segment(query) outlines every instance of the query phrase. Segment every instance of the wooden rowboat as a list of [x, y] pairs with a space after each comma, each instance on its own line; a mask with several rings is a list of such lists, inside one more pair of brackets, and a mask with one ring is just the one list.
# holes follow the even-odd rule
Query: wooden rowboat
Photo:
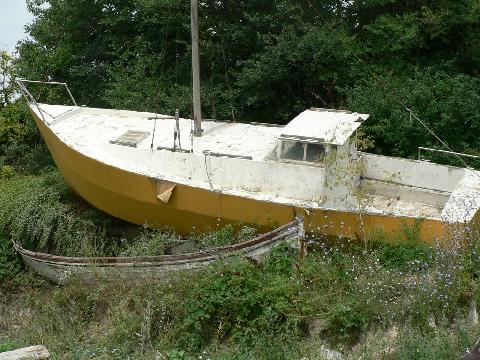
[[18, 244], [14, 244], [17, 251], [21, 256], [25, 265], [32, 270], [52, 281], [59, 284], [64, 284], [74, 279], [78, 279], [87, 283], [92, 283], [98, 280], [120, 280], [159, 279], [165, 277], [166, 273], [199, 269], [208, 265], [217, 260], [230, 260], [240, 257], [259, 259], [282, 241], [298, 241], [303, 244], [304, 235], [303, 219], [299, 217], [293, 221], [272, 231], [242, 242], [202, 252], [174, 255], [131, 257], [66, 257], [34, 252], [24, 249]]

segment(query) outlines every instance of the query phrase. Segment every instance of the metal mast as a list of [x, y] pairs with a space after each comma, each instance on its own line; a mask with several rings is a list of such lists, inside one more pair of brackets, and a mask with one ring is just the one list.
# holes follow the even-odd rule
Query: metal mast
[[201, 127], [202, 120], [201, 107], [200, 84], [200, 71], [199, 48], [199, 40], [198, 17], [198, 0], [191, 0], [191, 25], [192, 47], [192, 67], [193, 87], [194, 129], [194, 136], [201, 136], [203, 131]]

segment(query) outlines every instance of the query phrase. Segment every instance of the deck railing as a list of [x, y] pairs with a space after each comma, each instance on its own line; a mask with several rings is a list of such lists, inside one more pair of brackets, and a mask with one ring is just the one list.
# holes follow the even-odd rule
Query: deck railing
[[[46, 124], [46, 120], [44, 114], [46, 114], [54, 119], [64, 114], [65, 112], [56, 116], [53, 116], [47, 113], [45, 110], [41, 109], [37, 101], [33, 95], [29, 91], [25, 83], [32, 84], [38, 84], [58, 86], [63, 86], [66, 90], [74, 106], [77, 107], [77, 103], [70, 90], [67, 84], [62, 82], [44, 81], [38, 81], [23, 79], [16, 79], [15, 81], [19, 87], [20, 91], [29, 103], [34, 105], [37, 109], [43, 120]], [[71, 110], [65, 111], [67, 112]]]
[[[473, 155], [444, 150], [431, 148], [423, 147], [419, 147], [418, 150], [418, 160], [421, 161], [428, 161], [427, 159], [423, 159], [421, 155], [422, 151], [434, 152], [444, 154], [450, 155], [455, 157], [463, 163], [463, 165], [468, 165], [460, 158], [478, 159], [476, 160], [480, 159], [480, 156]], [[468, 166], [466, 167], [470, 168], [472, 167]]]

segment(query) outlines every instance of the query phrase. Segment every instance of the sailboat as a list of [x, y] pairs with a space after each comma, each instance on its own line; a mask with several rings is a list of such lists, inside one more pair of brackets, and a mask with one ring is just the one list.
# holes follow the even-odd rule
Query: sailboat
[[28, 80], [17, 80], [22, 92], [27, 99], [34, 119], [62, 175], [71, 188], [92, 205], [114, 216], [136, 224], [154, 227], [171, 226], [181, 233], [189, 233], [229, 223], [253, 224], [264, 230], [291, 222], [296, 216], [303, 215], [306, 232], [330, 236], [363, 239], [377, 232], [399, 233], [407, 227], [414, 228], [425, 242], [445, 239], [452, 227], [473, 226], [480, 209], [480, 174], [472, 169], [441, 165], [426, 161], [389, 157], [361, 152], [357, 150], [357, 132], [370, 115], [346, 111], [316, 108], [307, 109], [284, 126], [259, 123], [242, 123], [202, 120], [200, 97], [200, 74], [197, 0], [192, 0], [192, 29], [193, 119], [180, 118], [178, 112], [173, 116], [142, 112], [93, 108], [78, 106], [65, 83], [48, 83], [65, 87], [72, 98], [72, 106], [38, 103], [27, 89]]

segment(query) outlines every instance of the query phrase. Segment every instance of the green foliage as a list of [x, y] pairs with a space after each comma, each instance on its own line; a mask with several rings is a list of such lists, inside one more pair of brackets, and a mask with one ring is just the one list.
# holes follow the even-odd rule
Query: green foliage
[[209, 233], [205, 235], [200, 234], [196, 240], [200, 248], [215, 247], [225, 246], [226, 245], [234, 242], [233, 240], [235, 237], [234, 233], [234, 229], [232, 225], [226, 225], [220, 229]]
[[467, 340], [462, 344], [462, 339], [457, 327], [455, 330], [456, 336], [453, 336], [444, 330], [437, 331], [432, 339], [431, 334], [426, 333], [422, 333], [417, 330], [405, 330], [399, 342], [399, 351], [396, 358], [400, 360], [415, 359], [423, 360], [446, 359], [457, 359], [458, 357], [454, 356], [455, 350], [463, 347], [467, 348], [471, 346]]
[[[261, 262], [242, 260], [229, 264], [218, 263], [200, 272], [168, 275], [161, 281], [147, 282], [132, 281], [90, 286], [75, 282], [62, 287], [39, 285], [17, 296], [8, 295], [3, 301], [7, 304], [5, 317], [0, 318], [0, 327], [5, 330], [0, 336], [0, 343], [14, 342], [19, 345], [41, 341], [59, 358], [88, 358], [93, 356], [108, 358], [154, 358], [160, 355], [177, 359], [207, 358], [218, 359], [296, 359], [300, 356], [314, 357], [321, 345], [341, 349], [348, 359], [379, 359], [382, 352], [389, 352], [394, 359], [413, 359], [456, 358], [475, 342], [478, 328], [467, 325], [462, 320], [467, 309], [461, 304], [462, 270], [457, 266], [463, 255], [436, 249], [432, 263], [422, 264], [416, 259], [409, 266], [381, 265], [376, 252], [366, 253], [361, 248], [337, 246], [314, 249], [303, 261], [299, 261], [296, 254], [286, 255], [288, 246], [283, 243]], [[437, 328], [431, 329], [426, 322], [433, 315], [437, 322]], [[15, 316], [16, 306], [22, 309], [23, 316]], [[394, 338], [384, 329], [393, 329], [397, 334]]]
[[[418, 122], [411, 122], [401, 103], [413, 110], [456, 150], [477, 154], [479, 147], [477, 134], [479, 101], [478, 70], [480, 63], [480, 9], [476, 1], [458, 0], [426, 1], [380, 0], [360, 1], [322, 0], [301, 1], [285, 0], [270, 2], [252, 0], [200, 3], [200, 26], [202, 57], [202, 97], [205, 117], [228, 118], [235, 117], [242, 120], [285, 123], [307, 107], [336, 107], [371, 113], [372, 117], [366, 124], [366, 134], [377, 144], [376, 152], [413, 157], [418, 146], [440, 145]], [[190, 24], [188, 2], [177, 0], [126, 0], [109, 3], [103, 1], [46, 0], [29, 2], [29, 8], [36, 17], [29, 30], [32, 39], [19, 44], [20, 58], [14, 62], [21, 77], [46, 78], [68, 81], [80, 103], [92, 106], [106, 106], [171, 113], [178, 107], [186, 117], [191, 113]], [[54, 95], [37, 90], [44, 100]]]
[[5, 161], [5, 148], [9, 146], [23, 144], [28, 145], [32, 145], [39, 140], [39, 133], [31, 117], [25, 102], [17, 99], [15, 95], [17, 91], [16, 85], [14, 81], [16, 77], [16, 70], [14, 64], [14, 59], [5, 52], [0, 50], [0, 163]]
[[217, 230], [199, 234], [193, 237], [197, 247], [200, 249], [209, 249], [217, 247], [221, 247], [254, 238], [257, 233], [257, 229], [247, 226], [241, 226], [240, 229], [236, 229], [236, 227], [230, 224], [227, 224]]
[[37, 175], [49, 170], [54, 164], [53, 160], [45, 144], [43, 143], [34, 146], [30, 146], [25, 144], [15, 144], [0, 146], [1, 155], [0, 156], [0, 163], [7, 164], [14, 167], [19, 172], [25, 174], [33, 174]]
[[15, 69], [13, 63], [13, 59], [7, 52], [0, 50], [0, 110], [11, 103], [15, 90], [13, 79], [15, 79]]
[[228, 267], [220, 265], [215, 268], [197, 282], [187, 298], [186, 307], [186, 317], [183, 324], [182, 337], [184, 346], [191, 349], [200, 349], [212, 341], [221, 341], [226, 338], [231, 337], [246, 344], [254, 345], [256, 337], [267, 332], [287, 332], [295, 335], [296, 320], [288, 318], [287, 314], [291, 313], [296, 306], [293, 301], [295, 294], [299, 289], [291, 283], [287, 286], [281, 279], [291, 271], [285, 267], [283, 274], [277, 267], [271, 266], [271, 262], [279, 264], [279, 258], [284, 256], [281, 252], [271, 253], [264, 266], [263, 271], [247, 263], [243, 262]]
[[[479, 110], [480, 104], [479, 81], [477, 77], [464, 74], [452, 75], [435, 68], [418, 69], [412, 74], [388, 76], [382, 80], [392, 92], [424, 119], [428, 126], [450, 144], [456, 148], [469, 149], [478, 149], [480, 145], [474, 135], [480, 124]], [[385, 91], [375, 84], [375, 77], [358, 83], [351, 91], [350, 107], [371, 113], [374, 117], [367, 122], [364, 131], [375, 139], [376, 149], [379, 153], [407, 156], [415, 154], [415, 149], [419, 146], [438, 147], [438, 142], [414, 119], [410, 120], [409, 113], [395, 105], [395, 100], [389, 96], [385, 96]]]
[[371, 252], [372, 250], [382, 265], [388, 268], [406, 269], [416, 261], [429, 265], [431, 265], [435, 255], [435, 249], [420, 239], [419, 235], [420, 225], [421, 221], [418, 221], [412, 229], [405, 225], [403, 227], [403, 233], [395, 237], [390, 234], [386, 234], [380, 230], [373, 234], [370, 239], [372, 247]]
[[0, 342], [0, 353], [3, 352], [15, 350], [16, 348], [15, 344], [12, 342], [6, 342], [4, 343]]
[[15, 170], [12, 166], [8, 165], [3, 165], [0, 169], [0, 178], [8, 179], [13, 177], [15, 174]]
[[166, 250], [179, 240], [179, 236], [169, 229], [165, 229], [160, 231], [156, 230], [152, 230], [145, 228], [136, 238], [134, 242], [121, 253], [122, 256], [143, 256], [150, 255], [148, 256], [164, 255], [166, 254]]
[[58, 173], [54, 172], [40, 177], [15, 177], [9, 180], [2, 180], [0, 198], [0, 230], [9, 241], [13, 240], [27, 248], [40, 251], [71, 255], [80, 254], [89, 255], [108, 254], [109, 250], [113, 245], [103, 241], [105, 234], [105, 229], [95, 223], [95, 219], [89, 211], [78, 212], [82, 202], [77, 203], [72, 200], [71, 190], [65, 184]]
[[29, 112], [25, 102], [21, 100], [19, 100], [0, 109], [0, 145], [11, 144], [17, 144], [22, 143], [31, 144], [39, 139], [39, 134]]
[[26, 104], [22, 99], [12, 102], [0, 109], [0, 165], [4, 164], [13, 167], [19, 171], [25, 173], [37, 173], [54, 164], [48, 151], [30, 114]]
[[6, 236], [0, 229], [0, 283], [5, 280], [13, 277], [21, 271], [22, 267], [12, 243], [8, 236]]
[[352, 303], [342, 303], [334, 305], [327, 320], [329, 328], [337, 330], [338, 339], [352, 339], [352, 336], [356, 338], [359, 337], [362, 332], [367, 326], [370, 320], [368, 314], [365, 314], [365, 309], [362, 304], [358, 304], [352, 301]]
[[434, 249], [425, 244], [413, 244], [397, 242], [378, 242], [374, 244], [373, 250], [378, 257], [381, 264], [389, 268], [406, 268], [411, 265], [412, 262], [416, 261], [420, 261], [428, 263], [432, 261]]
[[167, 352], [167, 358], [170, 360], [181, 360], [185, 359], [185, 352], [186, 351], [173, 349]]

